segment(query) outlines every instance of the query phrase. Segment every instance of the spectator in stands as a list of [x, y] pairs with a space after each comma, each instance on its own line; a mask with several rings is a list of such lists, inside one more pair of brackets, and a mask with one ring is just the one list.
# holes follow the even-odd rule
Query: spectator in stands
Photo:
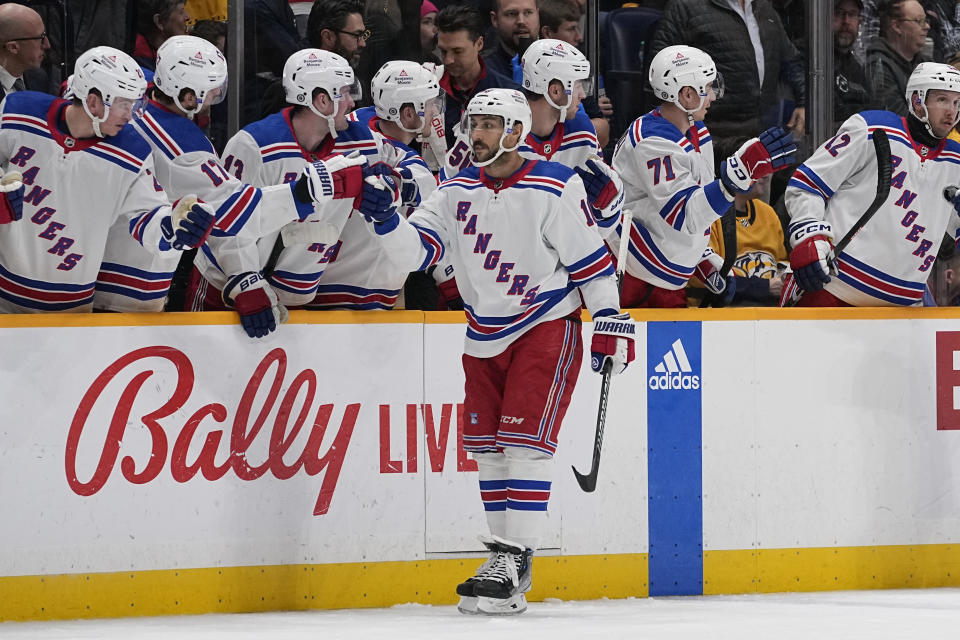
[[836, 129], [845, 120], [855, 113], [870, 108], [871, 100], [870, 83], [863, 66], [852, 51], [859, 32], [861, 12], [863, 8], [862, 0], [836, 0], [834, 8], [833, 31], [835, 79], [834, 86], [834, 119]]
[[923, 6], [916, 0], [882, 0], [877, 6], [880, 22], [880, 37], [868, 47], [866, 71], [873, 84], [873, 103], [877, 108], [892, 111], [903, 116], [907, 116], [908, 104], [904, 100], [907, 80], [914, 68], [921, 62], [930, 61], [928, 57], [921, 53], [930, 25]]
[[512, 79], [517, 85], [522, 81], [519, 59], [531, 42], [537, 39], [540, 28], [539, 23], [539, 15], [536, 0], [494, 0], [493, 9], [490, 13], [491, 23], [498, 35], [498, 45], [484, 55], [487, 65], [501, 75]]
[[189, 16], [185, 8], [185, 0], [141, 0], [137, 5], [137, 17], [138, 33], [136, 39], [133, 57], [140, 66], [151, 71], [155, 69], [157, 50], [162, 43], [171, 36], [187, 35], [187, 23]]
[[932, 36], [933, 44], [933, 59], [937, 61], [948, 60], [960, 50], [960, 4], [955, 0], [925, 0], [923, 4], [931, 21], [931, 30], [928, 35]]
[[[564, 41], [582, 51], [582, 33], [579, 28], [580, 8], [575, 0], [540, 0], [539, 5], [540, 26], [539, 37], [545, 39], [556, 39]], [[581, 103], [593, 124], [601, 148], [606, 147], [609, 141], [610, 125], [606, 118], [613, 114], [612, 103], [605, 93], [601, 93], [602, 79], [598, 74], [594, 74], [596, 81], [592, 94], [585, 98]]]
[[228, 18], [228, 0], [186, 0], [185, 7], [192, 20], [195, 27], [196, 22], [205, 21], [216, 21], [225, 22]]
[[[755, 136], [768, 127], [781, 124], [799, 136], [803, 134], [805, 125], [805, 82], [802, 59], [785, 32], [778, 15], [768, 0], [732, 0], [726, 3], [719, 0], [674, 0], [666, 6], [653, 38], [651, 59], [666, 46], [684, 44], [700, 48], [712, 57], [730, 91], [708, 111], [706, 123], [713, 137], [716, 159], [725, 158], [736, 150], [734, 143], [738, 138]], [[788, 119], [781, 115], [778, 90], [782, 77], [792, 90], [796, 106]]]
[[26, 78], [24, 73], [30, 70], [39, 70], [50, 45], [41, 16], [34, 10], [21, 4], [9, 3], [0, 5], [0, 42], [3, 46], [0, 50], [0, 99], [8, 94], [29, 88], [36, 90], [41, 88], [34, 85], [31, 78]]
[[426, 62], [433, 62], [439, 65], [439, 58], [436, 54], [436, 45], [437, 37], [436, 18], [439, 11], [434, 4], [429, 0], [423, 0], [421, 7], [420, 30], [420, 38], [422, 54], [422, 60]]
[[366, 30], [363, 13], [363, 3], [359, 0], [318, 0], [312, 8], [308, 22], [307, 39], [310, 46], [332, 52], [344, 58], [355, 68], [371, 34]]
[[447, 143], [449, 148], [455, 144], [457, 132], [462, 114], [470, 100], [476, 93], [489, 88], [520, 88], [517, 84], [487, 66], [480, 54], [484, 43], [482, 18], [476, 10], [465, 6], [451, 5], [440, 11], [437, 17], [438, 43], [444, 70], [439, 82], [446, 95], [445, 122]]
[[196, 22], [189, 34], [203, 39], [213, 44], [226, 56], [226, 51], [227, 23], [215, 20], [202, 20]]
[[954, 243], [949, 237], [945, 237], [940, 247], [935, 264], [928, 279], [923, 301], [923, 306], [960, 306], [960, 255]]
[[777, 306], [783, 285], [782, 271], [777, 265], [786, 266], [787, 256], [782, 225], [776, 213], [765, 200], [769, 197], [771, 176], [766, 176], [757, 181], [749, 192], [736, 195], [733, 208], [711, 225], [709, 246], [726, 261], [726, 240], [723, 226], [732, 227], [726, 234], [735, 240], [736, 257], [729, 272], [736, 278], [736, 286], [732, 304], [736, 306]]

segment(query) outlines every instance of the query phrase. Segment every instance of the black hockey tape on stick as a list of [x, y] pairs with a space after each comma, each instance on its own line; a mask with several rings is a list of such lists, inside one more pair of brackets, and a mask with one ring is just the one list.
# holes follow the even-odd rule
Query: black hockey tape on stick
[[878, 128], [873, 130], [873, 141], [878, 164], [878, 172], [877, 193], [872, 203], [845, 235], [834, 247], [834, 261], [845, 249], [853, 238], [869, 221], [886, 200], [890, 192], [892, 171], [891, 162], [891, 155], [888, 138], [884, 130]]
[[[605, 423], [612, 365], [612, 360], [607, 360], [602, 371], [602, 378], [594, 443], [590, 470], [588, 474], [582, 474], [572, 465], [572, 470], [579, 485], [584, 492], [593, 492], [596, 488]], [[621, 227], [621, 234], [616, 272], [618, 296], [622, 290], [622, 286], [632, 225], [632, 214], [630, 210], [624, 209]]]

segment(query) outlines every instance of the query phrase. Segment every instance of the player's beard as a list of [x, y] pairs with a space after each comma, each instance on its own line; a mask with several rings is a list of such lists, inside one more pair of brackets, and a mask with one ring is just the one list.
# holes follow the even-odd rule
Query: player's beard
[[475, 144], [472, 149], [474, 156], [478, 162], [485, 162], [492, 158], [495, 152], [484, 145], [477, 145]]

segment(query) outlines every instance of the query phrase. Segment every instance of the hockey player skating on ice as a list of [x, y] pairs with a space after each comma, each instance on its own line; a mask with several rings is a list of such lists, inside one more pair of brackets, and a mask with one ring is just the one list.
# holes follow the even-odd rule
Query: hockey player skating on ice
[[720, 179], [715, 179], [713, 147], [710, 135], [702, 120], [713, 101], [723, 96], [722, 80], [711, 57], [695, 47], [680, 45], [665, 48], [654, 57], [649, 72], [650, 83], [662, 105], [633, 122], [616, 147], [612, 164], [624, 182], [625, 206], [634, 214], [621, 300], [623, 307], [687, 307], [685, 289], [691, 276], [696, 275], [723, 302], [733, 298], [735, 278], [721, 273], [722, 259], [708, 246], [710, 225], [730, 208], [737, 193], [747, 193], [755, 180], [791, 165], [795, 148], [791, 133], [775, 127], [744, 143], [738, 151], [721, 163]]
[[424, 269], [447, 256], [456, 270], [468, 322], [463, 359], [466, 389], [464, 447], [477, 460], [481, 497], [492, 537], [485, 541], [492, 554], [476, 574], [457, 587], [461, 611], [494, 614], [523, 612], [531, 582], [531, 562], [546, 515], [559, 430], [575, 384], [582, 356], [580, 321], [581, 295], [596, 321], [591, 349], [593, 370], [600, 371], [608, 358], [617, 374], [633, 359], [634, 325], [628, 314], [620, 314], [612, 263], [589, 213], [582, 181], [573, 170], [556, 163], [522, 158], [517, 150], [531, 123], [530, 109], [520, 91], [493, 88], [475, 95], [464, 114], [475, 165], [446, 182], [405, 221], [394, 206], [372, 213], [373, 229], [402, 269]]
[[[785, 192], [785, 203], [791, 220], [789, 228], [793, 280], [785, 286], [782, 301], [803, 306], [882, 306], [919, 304], [945, 231], [955, 242], [960, 234], [960, 200], [954, 194], [951, 201], [945, 198], [944, 188], [960, 184], [960, 145], [946, 138], [960, 116], [960, 72], [946, 64], [922, 63], [915, 68], [907, 82], [905, 95], [910, 113], [905, 118], [888, 111], [865, 111], [851, 116], [831, 138], [797, 169]], [[889, 159], [879, 158], [879, 162], [889, 162], [890, 189], [883, 203], [836, 257], [832, 246], [848, 233], [876, 197], [878, 185], [878, 156], [872, 140], [877, 130], [885, 131], [889, 144]]]
[[[305, 218], [314, 212], [313, 194], [324, 200], [319, 191], [297, 190], [294, 183], [259, 189], [244, 184], [223, 169], [210, 141], [194, 122], [195, 116], [207, 113], [210, 107], [223, 99], [227, 88], [227, 66], [224, 57], [212, 43], [192, 36], [176, 36], [166, 40], [159, 49], [153, 87], [149, 89], [143, 115], [132, 120], [135, 128], [151, 147], [155, 176], [170, 199], [177, 199], [191, 193], [215, 209], [217, 224], [211, 235], [223, 237], [244, 233], [255, 239], [288, 223]], [[134, 241], [119, 223], [110, 232], [105, 258], [98, 277], [94, 308], [118, 311], [161, 311], [180, 254], [147, 252]], [[269, 332], [281, 318], [281, 309], [269, 288], [254, 286], [248, 281], [243, 291], [233, 296], [233, 304], [240, 312], [244, 329], [252, 336]], [[300, 180], [310, 179], [306, 171]], [[295, 199], [298, 192], [305, 202]]]
[[[286, 225], [280, 234], [273, 232], [251, 240], [246, 235], [223, 239], [213, 237], [198, 254], [186, 297], [193, 310], [213, 310], [229, 308], [233, 288], [254, 281], [257, 288], [270, 288], [284, 306], [301, 306], [314, 300], [324, 267], [338, 256], [340, 232], [354, 208], [362, 212], [384, 194], [363, 181], [363, 177], [409, 165], [414, 177], [435, 186], [435, 179], [412, 151], [399, 149], [363, 124], [346, 121], [359, 89], [352, 69], [343, 57], [320, 49], [304, 49], [290, 56], [284, 67], [283, 82], [287, 102], [294, 105], [245, 127], [229, 140], [224, 151], [224, 168], [239, 180], [258, 187], [297, 181], [307, 166], [318, 161], [333, 168], [331, 184], [333, 199], [323, 205], [320, 220]], [[367, 164], [361, 167], [352, 166], [355, 156]]]
[[27, 189], [23, 199], [22, 218], [0, 227], [0, 312], [89, 311], [93, 305], [95, 284], [111, 226], [118, 220], [143, 251], [180, 253], [181, 249], [199, 246], [215, 224], [213, 209], [186, 197], [172, 204], [154, 178], [150, 148], [129, 124], [147, 86], [142, 71], [129, 55], [109, 47], [93, 47], [78, 58], [72, 83], [73, 101], [28, 91], [12, 93], [4, 100], [0, 125], [0, 166], [19, 172]]
[[[622, 182], [616, 172], [603, 163], [594, 127], [586, 113], [580, 108], [581, 100], [591, 94], [590, 63], [580, 51], [562, 40], [543, 39], [531, 44], [522, 56], [523, 90], [531, 109], [532, 125], [519, 149], [520, 155], [527, 158], [549, 160], [574, 168], [583, 181], [588, 195], [588, 205], [603, 236], [609, 236], [619, 219], [623, 200]], [[447, 155], [441, 180], [452, 177], [471, 165], [471, 142], [462, 132], [457, 142]]]

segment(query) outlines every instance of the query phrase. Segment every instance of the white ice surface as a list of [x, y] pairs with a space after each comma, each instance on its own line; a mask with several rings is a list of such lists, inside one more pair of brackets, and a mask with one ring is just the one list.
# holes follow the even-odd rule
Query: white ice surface
[[960, 589], [936, 589], [638, 599], [531, 603], [527, 613], [514, 617], [463, 616], [452, 606], [399, 605], [388, 609], [349, 610], [14, 623], [0, 623], [1, 639], [117, 639], [238, 640], [251, 639], [318, 640], [379, 638], [397, 640], [433, 638], [499, 640], [510, 638], [564, 640], [639, 638], [646, 640], [753, 640], [829, 639], [858, 640], [960, 638]]

